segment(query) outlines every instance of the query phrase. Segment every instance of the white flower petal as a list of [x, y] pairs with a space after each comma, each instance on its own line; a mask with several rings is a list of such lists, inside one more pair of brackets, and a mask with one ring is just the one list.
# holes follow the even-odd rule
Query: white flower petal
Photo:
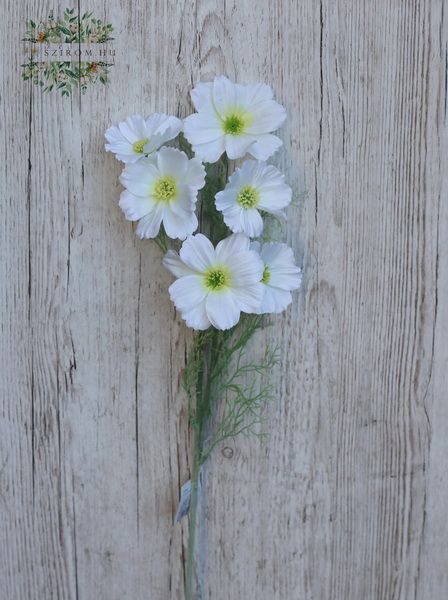
[[196, 158], [192, 158], [194, 159], [189, 160], [188, 167], [185, 180], [185, 183], [190, 186], [195, 190], [202, 189], [205, 184], [205, 176], [206, 174], [205, 169], [201, 161]]
[[256, 141], [254, 137], [245, 135], [225, 135], [225, 149], [229, 159], [233, 160], [239, 158], [243, 157], [247, 152], [251, 152], [251, 147]]
[[198, 112], [209, 111], [213, 111], [212, 100], [212, 90], [213, 82], [199, 82], [195, 87], [190, 93], [192, 100], [193, 105]]
[[215, 113], [201, 113], [192, 114], [184, 119], [184, 132], [187, 139], [192, 145], [201, 144], [213, 141], [223, 136], [222, 124]]
[[154, 165], [141, 159], [138, 163], [132, 164], [128, 164], [122, 173], [119, 178], [121, 184], [133, 194], [141, 196], [150, 196], [152, 183], [159, 177], [159, 173]]
[[142, 154], [136, 154], [138, 160], [140, 160], [142, 156], [148, 155], [153, 156], [156, 151], [163, 143], [163, 137], [156, 135], [152, 135], [148, 142], [144, 145], [143, 149]]
[[122, 162], [127, 164], [131, 164], [135, 163], [140, 160], [140, 156], [134, 153], [128, 154], [125, 150], [121, 151], [117, 149], [111, 145], [105, 145], [106, 150], [114, 153], [116, 158]]
[[259, 314], [272, 313], [276, 314], [280, 313], [287, 308], [287, 307], [292, 301], [292, 296], [290, 292], [285, 290], [280, 289], [269, 286], [265, 286], [265, 293], [260, 308], [256, 312]]
[[157, 135], [165, 142], [175, 138], [181, 132], [183, 124], [181, 120], [176, 117], [167, 115], [162, 113], [152, 113], [146, 120], [146, 129], [149, 135]]
[[152, 211], [154, 207], [153, 201], [148, 197], [144, 197], [136, 196], [126, 190], [121, 193], [120, 197], [119, 206], [123, 210], [126, 220], [135, 221], [140, 219]]
[[207, 295], [206, 302], [206, 308], [207, 316], [214, 327], [220, 330], [226, 330], [231, 328], [238, 323], [240, 316], [240, 310], [235, 300], [234, 293], [230, 290], [223, 290], [225, 291], [212, 292]]
[[[198, 158], [204, 162], [213, 163], [219, 160], [220, 156], [222, 155], [225, 150], [225, 140], [223, 135], [222, 137], [210, 142], [198, 144], [193, 144], [193, 150], [197, 158]], [[190, 141], [188, 137], [186, 138]]]
[[106, 131], [105, 136], [109, 143], [104, 145], [106, 150], [115, 154], [117, 158], [123, 162], [134, 162], [139, 159], [139, 156], [134, 153], [132, 145], [122, 133], [117, 126], [113, 126]]
[[299, 267], [295, 265], [294, 255], [292, 249], [285, 244], [279, 243], [268, 243], [263, 245], [260, 254], [263, 261], [268, 267], [270, 274], [268, 285], [277, 288], [290, 291], [299, 288], [301, 283], [301, 271]]
[[193, 274], [191, 275], [183, 276], [176, 280], [169, 288], [170, 297], [176, 307], [180, 311], [190, 311], [196, 307], [201, 302], [205, 299], [207, 292], [203, 282], [203, 278], [199, 275]]
[[245, 185], [252, 185], [258, 189], [266, 179], [270, 172], [271, 165], [266, 165], [265, 162], [249, 159], [244, 161], [240, 167], [236, 169], [229, 180], [232, 179], [232, 186], [235, 187], [240, 188]]
[[259, 160], [265, 161], [271, 156], [281, 147], [283, 142], [276, 136], [271, 134], [263, 134], [258, 136], [257, 137], [256, 142], [250, 147], [249, 152], [253, 157]]
[[117, 126], [112, 126], [106, 130], [105, 134], [106, 140], [112, 144], [122, 143], [129, 147], [129, 142], [121, 132]]
[[239, 102], [245, 107], [250, 107], [258, 104], [264, 102], [272, 100], [273, 96], [273, 90], [268, 84], [258, 83], [253, 85], [245, 85], [239, 86], [238, 92], [237, 94]]
[[107, 129], [106, 130], [106, 134], [105, 132], [104, 136], [108, 142], [114, 143], [119, 142], [125, 142], [127, 143], [128, 141], [121, 132], [116, 125], [113, 125]]
[[185, 240], [179, 253], [182, 260], [191, 268], [196, 271], [201, 272], [206, 270], [215, 263], [216, 259], [215, 254], [215, 250], [212, 244], [208, 238], [202, 234], [198, 233], [198, 234], [190, 236]]
[[236, 86], [226, 76], [220, 76], [214, 78], [212, 93], [212, 99], [213, 105], [216, 111], [221, 117], [225, 116], [229, 108], [235, 107], [236, 103]]
[[129, 173], [135, 176], [143, 176], [147, 171], [154, 177], [159, 176], [157, 165], [156, 157], [153, 155], [149, 157], [141, 157], [138, 163], [129, 167], [127, 164], [123, 172], [124, 173]]
[[242, 210], [237, 207], [236, 208], [228, 210], [223, 214], [223, 219], [228, 228], [234, 233], [245, 233], [242, 222], [241, 217]]
[[272, 269], [271, 277], [268, 285], [274, 287], [285, 290], [291, 291], [299, 288], [301, 284], [301, 270], [297, 267], [291, 267], [289, 271], [285, 269], [282, 271]]
[[285, 183], [285, 176], [279, 169], [262, 161], [258, 161], [250, 160], [252, 161], [247, 161], [243, 164], [242, 168], [246, 166], [246, 163], [249, 163], [249, 167], [252, 178], [253, 181], [257, 181], [257, 186], [262, 190], [266, 187], [277, 186]]
[[248, 237], [243, 233], [236, 233], [220, 241], [216, 247], [216, 256], [219, 261], [223, 261], [225, 262], [232, 259], [233, 256], [242, 252], [249, 250], [250, 241]]
[[162, 133], [169, 127], [171, 123], [175, 123], [179, 120], [174, 117], [170, 117], [163, 113], [153, 113], [145, 120], [146, 132], [153, 134]]
[[272, 242], [270, 243], [265, 243], [262, 248], [261, 252], [261, 256], [264, 261], [272, 266], [280, 269], [283, 265], [290, 266], [295, 266], [294, 254], [292, 248], [283, 243], [276, 243]]
[[241, 230], [245, 233], [250, 237], [256, 237], [260, 236], [263, 230], [263, 220], [260, 214], [257, 209], [254, 208], [250, 209], [245, 209], [241, 210], [240, 216], [241, 226]]
[[173, 239], [179, 239], [183, 240], [193, 233], [198, 228], [198, 221], [195, 213], [193, 212], [185, 214], [187, 216], [180, 217], [173, 212], [169, 207], [165, 207], [163, 215], [163, 223], [167, 236]]
[[195, 274], [196, 273], [183, 263], [178, 254], [178, 253], [173, 250], [168, 250], [163, 259], [163, 264], [176, 278], [183, 277], [189, 275]]
[[246, 250], [234, 254], [232, 257], [231, 266], [231, 274], [232, 286], [239, 287], [243, 287], [252, 284], [256, 284], [261, 281], [264, 268], [264, 264], [258, 253], [252, 250]]
[[215, 195], [215, 202], [216, 208], [220, 211], [224, 211], [228, 209], [237, 209], [238, 213], [240, 208], [236, 202], [236, 198], [238, 194], [238, 190], [237, 189], [226, 186], [226, 188]]
[[177, 149], [169, 147], [162, 147], [157, 154], [157, 162], [159, 171], [162, 176], [170, 175], [177, 179], [183, 179], [188, 167], [188, 158], [185, 153]]
[[150, 212], [140, 220], [137, 226], [136, 232], [137, 236], [143, 239], [153, 238], [157, 236], [159, 232], [163, 214], [163, 211], [161, 205], [156, 204]]
[[154, 113], [146, 119], [145, 126], [146, 135], [145, 136], [149, 140], [144, 149], [145, 154], [154, 152], [165, 143], [175, 138], [179, 134], [183, 127], [182, 121], [176, 117], [167, 115], [162, 113]]
[[250, 245], [250, 249], [256, 252], [258, 253], [256, 254], [260, 254], [261, 248], [261, 243], [258, 241], [251, 241]]
[[116, 153], [121, 153], [126, 155], [130, 154], [131, 150], [131, 145], [127, 142], [122, 142], [118, 141], [110, 144], [105, 144], [106, 151], [110, 151]]
[[197, 193], [191, 189], [189, 185], [178, 185], [178, 192], [176, 198], [167, 204], [167, 208], [180, 218], [188, 218], [194, 211], [197, 198]]
[[264, 286], [260, 282], [253, 284], [233, 289], [235, 299], [242, 312], [251, 313], [258, 313], [265, 293]]
[[126, 139], [132, 144], [144, 138], [146, 132], [144, 119], [139, 115], [134, 115], [127, 118], [126, 121], [119, 123], [118, 126], [121, 132]]
[[204, 330], [208, 329], [211, 325], [211, 323], [207, 316], [206, 309], [206, 304], [205, 300], [204, 300], [191, 310], [181, 313], [182, 318], [183, 318], [188, 326], [195, 330]]
[[277, 130], [282, 125], [286, 118], [286, 111], [283, 106], [282, 106], [273, 100], [262, 102], [250, 108], [250, 113], [253, 118], [253, 121], [247, 129], [247, 133], [254, 134], [265, 134]]
[[258, 205], [260, 209], [270, 212], [278, 211], [286, 207], [291, 203], [292, 197], [292, 189], [286, 184], [281, 184], [279, 185], [266, 186], [260, 189], [260, 199]]

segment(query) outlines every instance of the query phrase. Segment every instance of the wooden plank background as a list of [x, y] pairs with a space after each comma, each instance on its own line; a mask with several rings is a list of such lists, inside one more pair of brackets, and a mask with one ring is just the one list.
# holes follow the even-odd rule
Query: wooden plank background
[[291, 210], [286, 235], [304, 268], [304, 287], [272, 334], [282, 348], [282, 364], [273, 377], [277, 400], [269, 406], [269, 441], [241, 440], [217, 450], [208, 464], [200, 514], [198, 598], [218, 600], [445, 600], [448, 596], [448, 401], [448, 324], [447, 89], [447, 5], [441, 0], [136, 0], [82, 0], [79, 7], [115, 24], [116, 63], [108, 86], [92, 86], [84, 97], [47, 94], [21, 79], [21, 39], [27, 18], [41, 19], [66, 7], [44, 0], [2, 1], [0, 266], [1, 362], [0, 387], [0, 597], [5, 600], [162, 600], [182, 598], [187, 524], [172, 526], [180, 486], [189, 476], [189, 438], [180, 375], [190, 337], [167, 300], [168, 274], [161, 268], [159, 251], [149, 242], [138, 241], [118, 208], [120, 164], [103, 151], [105, 128], [129, 114], [163, 111], [184, 116], [192, 111], [187, 92], [195, 82], [223, 73], [240, 82], [269, 81], [290, 115], [281, 133], [286, 145], [273, 161], [288, 174], [296, 193], [306, 190], [307, 197]]

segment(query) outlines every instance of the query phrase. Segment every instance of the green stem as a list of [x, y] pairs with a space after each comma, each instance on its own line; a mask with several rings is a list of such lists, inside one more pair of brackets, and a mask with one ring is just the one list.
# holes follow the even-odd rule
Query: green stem
[[[199, 479], [200, 469], [206, 456], [204, 452], [204, 440], [209, 419], [212, 413], [213, 393], [213, 375], [216, 365], [219, 343], [219, 331], [213, 330], [209, 338], [198, 338], [198, 345], [201, 349], [200, 366], [196, 382], [194, 425], [195, 434], [191, 483], [189, 522], [189, 535], [188, 540], [185, 585], [185, 594], [186, 600], [194, 600], [195, 558], [195, 548], [198, 511]], [[210, 239], [215, 244], [228, 235], [228, 230], [223, 221], [222, 215], [216, 209], [214, 201], [215, 193], [225, 188], [228, 169], [228, 162], [225, 155], [216, 165], [210, 165], [207, 170], [208, 182], [201, 195], [203, 204], [205, 205]]]
[[[257, 374], [261, 375], [268, 371], [276, 362], [275, 353], [268, 353], [262, 362], [242, 364], [247, 345], [257, 331], [264, 326], [263, 316], [246, 314], [232, 330], [226, 331], [208, 330], [195, 335], [185, 374], [185, 384], [189, 400], [190, 422], [194, 430], [194, 444], [191, 474], [191, 482], [188, 541], [185, 580], [185, 600], [192, 600], [196, 597], [195, 580], [195, 549], [198, 518], [199, 479], [201, 467], [219, 442], [246, 432], [256, 433], [251, 429], [261, 422], [260, 410], [269, 397], [269, 387], [261, 387], [255, 391], [253, 382], [247, 386], [239, 383], [238, 379]], [[221, 399], [225, 401], [223, 412], [213, 425], [213, 432], [209, 424], [214, 412], [215, 406]]]
[[215, 364], [216, 358], [214, 350], [219, 333], [214, 329], [209, 341], [202, 348], [201, 366], [198, 373], [196, 392], [196, 408], [194, 420], [195, 430], [190, 502], [189, 521], [189, 536], [188, 541], [185, 586], [185, 594], [186, 600], [194, 600], [195, 551], [197, 520], [197, 512], [199, 485], [200, 470], [204, 460], [204, 439], [213, 401], [212, 382], [212, 374]]
[[195, 544], [196, 536], [197, 514], [199, 479], [199, 475], [201, 463], [201, 451], [202, 443], [201, 439], [202, 435], [200, 431], [196, 431], [193, 468], [191, 483], [190, 510], [189, 519], [189, 532], [187, 552], [185, 595], [186, 600], [194, 600], [194, 586], [195, 564]]

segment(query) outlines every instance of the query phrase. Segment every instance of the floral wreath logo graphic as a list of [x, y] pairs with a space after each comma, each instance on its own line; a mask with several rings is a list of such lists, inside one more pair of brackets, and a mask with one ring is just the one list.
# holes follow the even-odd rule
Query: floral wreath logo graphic
[[30, 44], [30, 57], [27, 63], [21, 65], [23, 80], [28, 80], [42, 88], [43, 92], [50, 92], [55, 89], [61, 91], [62, 96], [70, 96], [74, 88], [79, 87], [83, 95], [86, 91], [89, 85], [99, 82], [105, 85], [108, 81], [110, 68], [115, 64], [106, 60], [115, 54], [113, 50], [102, 48], [104, 44], [114, 39], [111, 35], [114, 26], [94, 17], [92, 12], [85, 12], [81, 17], [72, 9], [65, 8], [62, 19], [55, 19], [52, 10], [47, 19], [39, 22], [28, 20], [25, 35], [22, 41]]

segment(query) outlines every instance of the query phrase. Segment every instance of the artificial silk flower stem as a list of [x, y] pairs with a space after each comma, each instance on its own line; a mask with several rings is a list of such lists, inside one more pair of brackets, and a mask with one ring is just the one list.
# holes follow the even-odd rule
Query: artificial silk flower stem
[[191, 490], [189, 516], [189, 526], [186, 569], [185, 588], [185, 596], [186, 600], [193, 600], [194, 596], [195, 558], [195, 547], [197, 520], [198, 490], [201, 453], [202, 448], [203, 426], [201, 416], [202, 412], [201, 408], [204, 388], [204, 351], [202, 347], [202, 336], [205, 334], [199, 333], [194, 341], [194, 345], [198, 345], [202, 354], [199, 358], [199, 363], [196, 386], [194, 416], [190, 397], [190, 421], [193, 426], [194, 436], [193, 463], [191, 477]]
[[199, 482], [200, 457], [199, 453], [201, 444], [198, 433], [196, 430], [195, 435], [195, 449], [193, 461], [193, 469], [191, 481], [191, 491], [189, 517], [189, 528], [187, 554], [185, 589], [185, 596], [186, 600], [194, 600], [195, 554], [195, 546], [197, 519], [198, 492]]
[[[194, 592], [195, 568], [195, 547], [198, 518], [198, 505], [201, 466], [206, 462], [216, 445], [230, 438], [234, 439], [239, 433], [258, 435], [256, 429], [262, 421], [261, 412], [272, 393], [269, 386], [255, 386], [253, 380], [256, 376], [267, 374], [279, 362], [277, 349], [269, 350], [261, 362], [246, 363], [246, 349], [254, 334], [265, 327], [265, 321], [262, 315], [246, 315], [232, 330], [220, 331], [212, 328], [196, 334], [193, 340], [193, 346], [187, 361], [184, 384], [189, 398], [190, 420], [194, 433], [193, 462], [191, 472], [191, 486], [189, 524], [185, 585], [186, 600], [192, 600], [196, 597]], [[223, 410], [218, 409], [218, 404], [225, 400]], [[217, 410], [221, 411], [218, 419], [214, 419]], [[253, 381], [247, 383], [243, 382], [246, 377]]]
[[194, 600], [195, 548], [200, 469], [204, 461], [204, 438], [212, 408], [212, 374], [215, 368], [216, 356], [214, 351], [219, 333], [217, 330], [213, 329], [209, 332], [196, 334], [195, 344], [201, 349], [197, 378], [195, 399], [196, 403], [194, 415], [190, 414], [190, 419], [193, 425], [194, 433], [194, 442], [189, 519], [189, 530], [187, 554], [185, 590], [186, 600]]

